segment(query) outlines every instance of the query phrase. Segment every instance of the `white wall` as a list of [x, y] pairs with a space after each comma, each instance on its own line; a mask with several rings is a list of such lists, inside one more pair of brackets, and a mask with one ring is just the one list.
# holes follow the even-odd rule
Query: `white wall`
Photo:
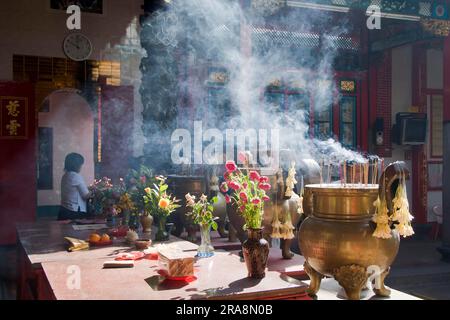
[[94, 181], [94, 153], [93, 149], [94, 141], [94, 121], [92, 112], [88, 103], [80, 96], [76, 93], [70, 92], [59, 91], [52, 93], [49, 97], [50, 112], [46, 113], [39, 113], [39, 127], [53, 127], [53, 190], [38, 190], [38, 206], [60, 205], [60, 184], [62, 176], [64, 172], [64, 161], [67, 154], [74, 152], [81, 154], [85, 160], [81, 173], [88, 185]]
[[[63, 40], [69, 31], [66, 27], [67, 14], [63, 11], [50, 9], [50, 0], [16, 0], [12, 1], [0, 1], [0, 81], [13, 81], [13, 54], [52, 57], [65, 57], [62, 47]], [[138, 92], [140, 81], [139, 63], [143, 54], [138, 40], [139, 15], [143, 13], [142, 7], [144, 0], [104, 0], [104, 14], [82, 13], [82, 28], [81, 32], [88, 36], [93, 44], [93, 53], [90, 59], [97, 60], [113, 60], [121, 62], [121, 75], [122, 85], [135, 85], [135, 128], [137, 136], [142, 137], [141, 127], [142, 119], [142, 106], [140, 96]], [[134, 156], [142, 155], [143, 140], [137, 138], [134, 147]]]
[[[395, 123], [396, 114], [399, 112], [408, 112], [412, 104], [412, 46], [403, 46], [398, 48], [394, 48], [392, 51], [392, 124]], [[412, 174], [413, 174], [411, 160], [405, 161], [405, 152], [411, 148], [392, 144], [392, 158], [385, 158], [386, 163], [397, 161], [404, 161]], [[407, 191], [410, 204], [412, 203], [412, 184], [410, 179], [407, 183]]]
[[[412, 46], [403, 46], [392, 50], [392, 120], [395, 124], [395, 117], [398, 112], [408, 112], [412, 104]], [[427, 89], [443, 89], [443, 54], [441, 50], [429, 49], [427, 52]], [[427, 219], [430, 222], [436, 221], [435, 217], [431, 210], [433, 206], [442, 204], [442, 192], [438, 191], [431, 191], [427, 193], [428, 209]], [[411, 149], [406, 146], [404, 147], [393, 144], [392, 158], [386, 159], [387, 162], [391, 161], [404, 160], [404, 152]], [[409, 181], [407, 190], [410, 203], [412, 194], [411, 187], [411, 181]], [[411, 161], [405, 161], [410, 169], [411, 169]]]
[[[426, 57], [427, 61], [427, 89], [443, 89], [443, 51], [435, 49], [428, 49]], [[437, 205], [440, 205], [442, 208], [442, 191], [429, 191], [427, 200], [428, 212], [428, 221], [432, 222], [436, 221], [436, 216], [432, 212], [432, 208]], [[428, 155], [429, 157], [431, 153], [430, 145], [431, 147], [431, 140], [428, 146], [429, 146]], [[428, 99], [428, 109], [430, 106], [430, 99]]]

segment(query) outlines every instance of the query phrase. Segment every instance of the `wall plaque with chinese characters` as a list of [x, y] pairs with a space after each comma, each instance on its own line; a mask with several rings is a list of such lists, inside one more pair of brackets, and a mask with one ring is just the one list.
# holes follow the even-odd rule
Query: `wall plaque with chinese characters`
[[28, 99], [21, 97], [0, 97], [0, 139], [28, 139]]

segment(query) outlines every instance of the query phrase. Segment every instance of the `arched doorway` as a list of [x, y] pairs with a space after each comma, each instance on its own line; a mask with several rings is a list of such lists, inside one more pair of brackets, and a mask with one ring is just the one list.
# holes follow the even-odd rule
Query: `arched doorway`
[[62, 89], [53, 92], [43, 101], [38, 116], [38, 164], [37, 168], [38, 186], [37, 196], [38, 202], [38, 217], [53, 217], [57, 214], [60, 203], [60, 183], [64, 170], [64, 159], [67, 154], [73, 152], [80, 153], [86, 159], [81, 173], [88, 185], [94, 180], [94, 118], [92, 110], [87, 101], [74, 89]]

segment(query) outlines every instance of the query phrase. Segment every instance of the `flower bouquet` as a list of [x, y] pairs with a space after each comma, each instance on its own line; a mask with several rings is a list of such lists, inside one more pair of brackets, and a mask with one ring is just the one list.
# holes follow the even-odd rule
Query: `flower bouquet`
[[264, 278], [269, 251], [269, 245], [262, 235], [262, 225], [265, 202], [270, 201], [270, 197], [265, 193], [271, 189], [268, 177], [262, 176], [256, 171], [252, 170], [243, 170], [239, 169], [234, 161], [228, 161], [226, 164], [225, 182], [221, 184], [221, 191], [227, 193], [231, 188], [232, 195], [225, 194], [227, 203], [233, 203], [236, 207], [240, 215], [244, 218], [245, 222], [244, 228], [248, 233], [248, 239], [243, 244], [243, 254], [247, 266], [249, 277], [256, 278]]
[[186, 198], [186, 206], [192, 209], [191, 213], [187, 214], [193, 219], [194, 223], [200, 225], [201, 235], [201, 244], [198, 249], [197, 256], [202, 258], [206, 257], [210, 257], [214, 255], [214, 249], [211, 244], [210, 233], [210, 229], [216, 230], [218, 229], [218, 225], [216, 221], [219, 217], [214, 217], [213, 214], [214, 209], [213, 204], [217, 203], [218, 199], [217, 197], [212, 198], [210, 203], [206, 195], [202, 195], [196, 203], [196, 197], [187, 193]]
[[138, 220], [140, 217], [140, 221], [143, 228], [143, 232], [147, 234], [151, 233], [151, 230], [153, 222], [153, 218], [150, 213], [146, 208], [144, 200], [144, 196], [147, 194], [145, 190], [153, 186], [156, 180], [153, 176], [152, 172], [149, 168], [145, 166], [141, 166], [139, 171], [135, 170], [130, 170], [130, 171], [126, 178], [127, 190], [128, 195], [129, 194], [130, 198], [134, 205], [134, 209], [130, 213], [130, 223], [133, 229], [137, 229], [138, 224]]
[[151, 214], [158, 219], [159, 227], [155, 237], [155, 241], [167, 241], [169, 238], [169, 234], [166, 230], [166, 222], [171, 213], [181, 206], [177, 204], [180, 201], [167, 192], [168, 186], [166, 183], [166, 178], [159, 175], [156, 179], [159, 183], [154, 183], [152, 188], [149, 187], [144, 190], [145, 194], [143, 197], [145, 205], [145, 210]]
[[90, 199], [90, 204], [93, 209], [95, 215], [100, 216], [115, 216], [118, 214], [116, 206], [120, 197], [120, 193], [117, 188], [115, 188], [110, 179], [106, 177], [99, 180], [95, 180], [93, 184], [89, 186], [89, 190], [92, 196]]

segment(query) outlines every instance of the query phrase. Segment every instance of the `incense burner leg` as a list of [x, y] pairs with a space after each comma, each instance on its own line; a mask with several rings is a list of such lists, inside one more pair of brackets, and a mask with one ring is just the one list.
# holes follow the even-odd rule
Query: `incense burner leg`
[[305, 271], [308, 275], [310, 279], [310, 284], [308, 290], [307, 288], [307, 293], [312, 296], [316, 295], [320, 288], [320, 286], [321, 282], [324, 277], [324, 276], [312, 268], [306, 260], [304, 264], [304, 269]]
[[280, 241], [280, 245], [282, 252], [282, 257], [287, 260], [291, 259], [294, 257], [294, 253], [292, 253], [290, 249], [292, 241], [292, 239], [281, 239]]
[[392, 291], [385, 287], [385, 280], [390, 271], [390, 267], [389, 267], [379, 276], [380, 278], [376, 280], [375, 281], [375, 285], [373, 290], [376, 295], [379, 296], [386, 297], [390, 297], [391, 292]]
[[361, 266], [357, 265], [347, 265], [334, 269], [333, 276], [344, 289], [347, 296], [349, 300], [360, 300], [361, 291], [366, 284], [368, 279], [368, 276], [365, 268]]

